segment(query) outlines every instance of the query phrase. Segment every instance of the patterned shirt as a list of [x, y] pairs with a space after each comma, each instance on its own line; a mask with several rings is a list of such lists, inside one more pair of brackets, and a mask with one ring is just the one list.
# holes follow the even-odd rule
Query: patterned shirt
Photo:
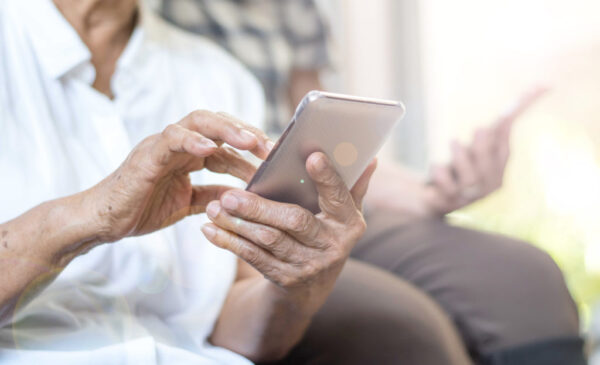
[[319, 13], [314, 0], [161, 0], [158, 10], [165, 19], [189, 31], [208, 37], [225, 48], [248, 67], [262, 83], [267, 101], [266, 126], [268, 134], [279, 134], [289, 121], [291, 113], [291, 107], [288, 102], [288, 80], [292, 69], [312, 70], [327, 67], [330, 63], [327, 47], [327, 28]]

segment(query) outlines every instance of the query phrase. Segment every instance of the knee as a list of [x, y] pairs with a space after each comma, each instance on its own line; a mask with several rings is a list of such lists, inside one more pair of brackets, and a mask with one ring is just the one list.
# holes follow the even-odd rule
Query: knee
[[366, 265], [353, 262], [347, 265], [328, 301], [315, 317], [305, 337], [286, 363], [294, 363], [301, 358], [305, 364], [396, 364], [400, 362], [411, 364], [464, 364], [469, 363], [463, 344], [450, 321], [438, 306], [428, 297], [408, 284], [389, 274]]
[[521, 277], [533, 288], [544, 288], [547, 290], [561, 291], [564, 295], [569, 296], [564, 276], [562, 271], [552, 257], [545, 251], [527, 243], [517, 241], [515, 244], [515, 254], [519, 256], [519, 261], [521, 266], [515, 265], [515, 269], [522, 270]]
[[500, 242], [497, 246], [498, 262], [503, 268], [504, 274], [497, 278], [502, 286], [513, 288], [521, 294], [523, 299], [522, 304], [539, 304], [552, 302], [563, 305], [562, 309], [566, 311], [573, 308], [574, 303], [567, 287], [563, 273], [554, 260], [548, 253], [528, 243], [499, 237]]
[[549, 254], [531, 244], [494, 235], [485, 246], [489, 247], [487, 264], [489, 270], [482, 281], [488, 283], [488, 288], [483, 289], [488, 295], [487, 305], [489, 311], [502, 326], [502, 337], [496, 344], [503, 347], [538, 341], [556, 337], [578, 336], [579, 330], [579, 320], [576, 306], [571, 296], [561, 270]]
[[530, 307], [532, 312], [538, 312], [540, 320], [549, 322], [555, 326], [554, 330], [557, 335], [564, 335], [577, 334], [579, 330], [579, 319], [576, 305], [570, 293], [562, 271], [551, 256], [546, 252], [530, 244], [516, 241], [516, 250], [519, 257], [515, 266], [508, 269], [516, 270], [521, 284], [528, 294], [522, 304]]
[[566, 312], [575, 313], [575, 306], [566, 284], [563, 273], [554, 260], [548, 253], [529, 243], [499, 235], [490, 234], [459, 228], [452, 227], [447, 229], [452, 241], [456, 243], [457, 253], [450, 253], [451, 259], [456, 255], [467, 255], [462, 259], [455, 259], [449, 270], [455, 269], [467, 281], [471, 283], [466, 286], [478, 292], [479, 295], [486, 294], [505, 303], [509, 298], [512, 305], [535, 310], [542, 308], [554, 308], [559, 312]]

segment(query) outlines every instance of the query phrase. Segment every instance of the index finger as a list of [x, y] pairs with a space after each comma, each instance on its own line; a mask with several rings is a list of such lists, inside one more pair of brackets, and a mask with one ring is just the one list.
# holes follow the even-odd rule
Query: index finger
[[358, 215], [358, 209], [348, 188], [331, 163], [325, 154], [319, 152], [315, 152], [308, 157], [306, 164], [307, 171], [314, 182], [319, 196], [318, 201], [322, 212], [340, 222], [347, 223]]
[[500, 117], [497, 127], [500, 133], [509, 131], [513, 121], [519, 117], [544, 95], [549, 91], [549, 88], [543, 86], [541, 87], [537, 87], [525, 94], [510, 108]]
[[266, 158], [270, 150], [268, 138], [261, 132], [254, 128], [240, 121], [223, 115], [202, 110], [191, 112], [179, 124], [204, 136], [214, 141], [222, 141], [240, 150], [248, 150], [260, 158]]
[[240, 119], [230, 114], [223, 112], [219, 112], [216, 114], [231, 120], [234, 124], [241, 125], [253, 133], [260, 140], [257, 146], [257, 150], [251, 151], [258, 157], [265, 160], [275, 144], [262, 130], [251, 125], [245, 123]]

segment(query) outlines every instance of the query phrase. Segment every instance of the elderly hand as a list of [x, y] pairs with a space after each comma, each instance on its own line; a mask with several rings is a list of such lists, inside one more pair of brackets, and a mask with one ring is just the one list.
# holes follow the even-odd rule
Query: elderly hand
[[431, 214], [443, 215], [468, 205], [490, 194], [502, 186], [504, 173], [510, 151], [510, 134], [514, 121], [545, 93], [546, 89], [538, 88], [525, 95], [510, 112], [500, 118], [493, 126], [477, 130], [470, 146], [463, 146], [456, 142], [452, 143], [452, 160], [448, 165], [433, 168], [431, 182], [424, 187], [424, 198], [425, 204]]
[[223, 186], [192, 186], [189, 173], [205, 168], [216, 173], [226, 173], [244, 180], [249, 179], [255, 173], [255, 167], [232, 149], [221, 145], [226, 143], [240, 150], [248, 150], [260, 158], [266, 158], [272, 145], [266, 136], [258, 130], [242, 123], [236, 119], [223, 113], [216, 114], [205, 111], [197, 111], [190, 114], [178, 123], [170, 125], [161, 133], [147, 138], [134, 148], [126, 160], [114, 173], [89, 191], [93, 195], [90, 199], [96, 207], [102, 230], [100, 242], [113, 242], [125, 237], [150, 233], [169, 225], [189, 215], [204, 212], [206, 205], [230, 188]]
[[221, 196], [220, 200], [211, 202], [207, 208], [207, 213], [212, 222], [203, 227], [203, 232], [210, 241], [216, 245], [232, 252], [251, 265], [279, 288], [287, 293], [298, 292], [316, 299], [316, 307], [326, 298], [354, 245], [364, 232], [366, 226], [361, 211], [361, 203], [367, 189], [369, 180], [375, 168], [375, 161], [371, 164], [350, 192], [326, 156], [321, 153], [315, 153], [308, 157], [306, 167], [310, 176], [315, 182], [319, 196], [319, 204], [322, 211], [316, 215], [301, 207], [267, 200], [249, 192], [237, 190], [231, 190]]

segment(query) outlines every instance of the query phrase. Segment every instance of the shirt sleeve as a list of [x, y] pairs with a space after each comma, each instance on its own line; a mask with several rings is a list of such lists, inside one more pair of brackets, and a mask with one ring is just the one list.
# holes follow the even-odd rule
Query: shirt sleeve
[[331, 66], [331, 59], [328, 47], [328, 41], [329, 29], [314, 0], [276, 0], [280, 2], [282, 21], [282, 31], [293, 53], [293, 68], [308, 70], [321, 69]]

